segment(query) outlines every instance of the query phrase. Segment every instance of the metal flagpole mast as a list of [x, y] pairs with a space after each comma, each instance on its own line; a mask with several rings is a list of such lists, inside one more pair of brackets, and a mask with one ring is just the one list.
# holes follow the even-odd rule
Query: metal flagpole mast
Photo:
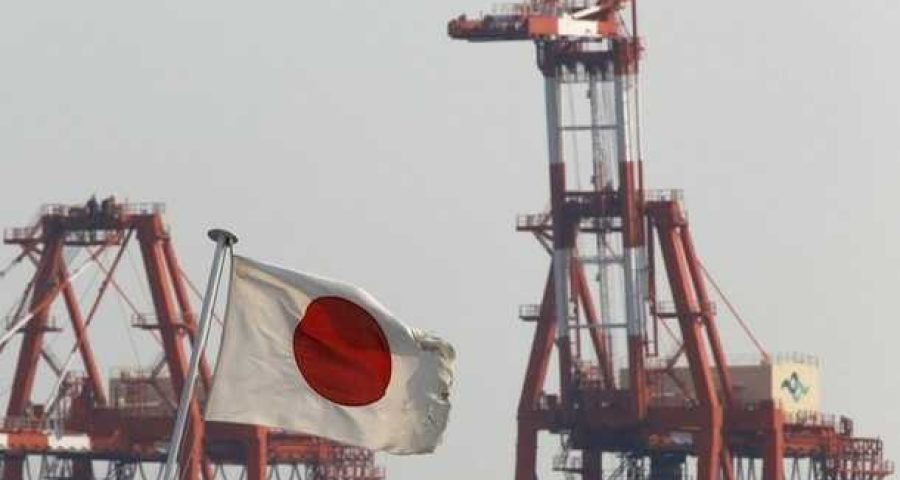
[[200, 360], [208, 342], [211, 313], [216, 300], [223, 267], [225, 254], [238, 240], [236, 236], [230, 232], [220, 229], [212, 229], [207, 233], [210, 239], [216, 242], [216, 247], [207, 287], [202, 306], [199, 322], [199, 331], [194, 342], [188, 374], [182, 391], [176, 418], [168, 451], [163, 480], [174, 480], [177, 473], [177, 463], [186, 424], [187, 416], [199, 368]]

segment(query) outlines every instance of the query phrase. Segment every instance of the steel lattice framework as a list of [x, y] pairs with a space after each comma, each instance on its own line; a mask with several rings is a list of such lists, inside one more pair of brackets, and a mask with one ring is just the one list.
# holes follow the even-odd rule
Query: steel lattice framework
[[[0, 431], [0, 453], [4, 480], [31, 478], [36, 468], [40, 478], [92, 479], [98, 475], [120, 479], [156, 477], [160, 473], [172, 427], [175, 407], [185, 382], [190, 343], [197, 327], [188, 282], [179, 264], [169, 231], [163, 220], [162, 204], [125, 204], [110, 198], [99, 203], [92, 198], [86, 205], [50, 205], [43, 207], [36, 225], [5, 230], [4, 243], [22, 248], [18, 260], [31, 260], [37, 268], [15, 312], [8, 322], [3, 344], [16, 332], [22, 336], [6, 412]], [[211, 383], [211, 369], [204, 358], [197, 393], [192, 404], [179, 478], [209, 480], [239, 475], [252, 480], [281, 477], [314, 480], [380, 480], [384, 473], [374, 465], [372, 452], [308, 436], [253, 426], [203, 422], [200, 405]], [[133, 310], [132, 326], [153, 334], [162, 346], [158, 361], [151, 370], [120, 370], [105, 389], [95, 354], [96, 345], [89, 340], [88, 327], [94, 322], [99, 304], [111, 289], [122, 298]], [[141, 313], [117, 283], [115, 274], [129, 244], [137, 244], [153, 307], [153, 314]], [[50, 309], [61, 297], [75, 341], [69, 359], [60, 362], [46, 347], [47, 336], [62, 329], [50, 316]], [[101, 270], [103, 281], [85, 314], [72, 285], [74, 280], [89, 264]], [[31, 401], [42, 357], [56, 375], [53, 399], [45, 405]], [[88, 259], [76, 270], [70, 272], [63, 252], [81, 249]], [[85, 374], [72, 373], [69, 368], [77, 351]], [[108, 266], [100, 258], [105, 253], [115, 253]], [[95, 472], [100, 462], [107, 462], [106, 472]]]
[[[516, 228], [534, 235], [553, 257], [541, 304], [521, 307], [520, 318], [537, 323], [517, 413], [516, 480], [535, 480], [539, 431], [561, 435], [563, 452], [554, 460], [554, 470], [588, 479], [716, 479], [753, 478], [881, 479], [892, 473], [893, 465], [883, 459], [880, 439], [855, 437], [850, 419], [829, 417], [815, 412], [788, 413], [773, 400], [744, 403], [737, 396], [733, 373], [720, 337], [706, 275], [695, 248], [681, 195], [676, 191], [651, 191], [644, 187], [640, 126], [639, 59], [642, 51], [635, 4], [620, 0], [565, 2], [539, 0], [498, 7], [493, 14], [471, 18], [461, 15], [448, 23], [450, 37], [474, 42], [527, 41], [536, 45], [537, 63], [544, 80], [550, 183], [550, 212], [519, 217]], [[586, 122], [565, 124], [565, 90], [584, 94], [588, 105], [578, 105]], [[579, 142], [588, 143], [592, 168], [587, 180], [570, 167]], [[544, 392], [554, 350], [558, 367], [559, 393]], [[666, 381], [677, 385], [681, 393], [665, 396], [660, 387]], [[664, 354], [661, 341], [669, 331], [673, 338], [671, 354]], [[614, 362], [616, 348], [624, 350], [626, 361]], [[578, 111], [573, 101], [568, 110], [573, 119]], [[675, 375], [679, 363], [688, 374]], [[773, 361], [762, 351], [761, 363]]]

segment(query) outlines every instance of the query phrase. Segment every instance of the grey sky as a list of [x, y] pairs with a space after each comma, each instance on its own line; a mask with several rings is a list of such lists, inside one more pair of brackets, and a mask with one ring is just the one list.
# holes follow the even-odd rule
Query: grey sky
[[[459, 355], [455, 405], [445, 445], [430, 458], [381, 458], [393, 480], [509, 477], [512, 473], [515, 409], [532, 330], [515, 319], [516, 304], [538, 302], [548, 260], [531, 238], [513, 232], [514, 213], [539, 210], [545, 204], [547, 185], [541, 84], [530, 45], [466, 45], [445, 38], [445, 22], [449, 17], [490, 7], [479, 0], [452, 2], [289, 2], [179, 1], [135, 2], [84, 0], [73, 2], [1, 2], [0, 11], [0, 226], [18, 226], [28, 221], [41, 202], [81, 202], [91, 193], [115, 192], [132, 200], [165, 200], [179, 253], [195, 281], [204, 279], [211, 249], [202, 232], [212, 225], [231, 226], [240, 236], [242, 254], [353, 281], [367, 287], [408, 323], [435, 330], [454, 343]], [[770, 350], [814, 352], [824, 360], [825, 409], [853, 416], [861, 433], [884, 436], [890, 457], [900, 461], [900, 383], [896, 380], [897, 288], [900, 284], [899, 217], [900, 69], [896, 60], [900, 6], [893, 0], [731, 2], [698, 0], [686, 2], [645, 1], [640, 6], [647, 49], [644, 78], [648, 184], [684, 189], [700, 254]], [[1, 279], [0, 306], [5, 309], [21, 285]], [[119, 343], [117, 336], [96, 329], [97, 342]], [[746, 341], [729, 341], [730, 353], [749, 351]]]

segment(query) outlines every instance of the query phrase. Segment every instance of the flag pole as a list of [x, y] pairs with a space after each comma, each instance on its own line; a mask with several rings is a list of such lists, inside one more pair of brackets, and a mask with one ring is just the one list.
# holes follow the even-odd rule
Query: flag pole
[[177, 463], [191, 401], [201, 358], [208, 342], [210, 319], [218, 292], [219, 285], [224, 267], [225, 254], [238, 240], [234, 234], [222, 229], [213, 229], [208, 231], [209, 238], [216, 242], [216, 246], [206, 292], [203, 301], [199, 322], [199, 330], [195, 336], [188, 373], [181, 391], [181, 395], [171, 439], [169, 445], [163, 480], [174, 480], [177, 473]]

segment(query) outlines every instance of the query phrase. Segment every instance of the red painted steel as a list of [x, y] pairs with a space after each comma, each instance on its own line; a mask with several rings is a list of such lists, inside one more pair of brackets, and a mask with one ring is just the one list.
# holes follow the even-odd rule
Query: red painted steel
[[59, 267], [57, 277], [63, 286], [62, 291], [65, 303], [72, 325], [77, 347], [80, 354], [90, 382], [91, 392], [98, 404], [103, 405], [107, 404], [107, 398], [102, 384], [102, 380], [92, 347], [87, 337], [86, 322], [82, 315], [80, 306], [71, 285], [66, 280], [69, 276], [67, 268], [62, 263]]
[[[165, 256], [165, 260], [168, 267], [168, 271], [180, 312], [180, 316], [186, 327], [187, 327], [192, 345], [194, 341], [194, 335], [197, 329], [196, 320], [190, 300], [185, 285], [185, 280], [181, 273], [182, 272], [170, 238], [166, 237], [162, 241], [163, 252]], [[204, 389], [210, 389], [212, 378], [212, 373], [207, 360], [203, 357], [200, 364], [201, 377]]]
[[[136, 229], [137, 236], [149, 282], [151, 296], [155, 309], [170, 377], [176, 393], [183, 390], [187, 374], [187, 356], [182, 338], [185, 332], [180, 328], [178, 314], [174, 305], [171, 283], [166, 273], [167, 267], [160, 248], [164, 230], [160, 217], [142, 218]], [[203, 436], [203, 421], [196, 395], [192, 400], [189, 410], [189, 418], [182, 457], [179, 461], [182, 471], [187, 471], [187, 478], [198, 478], [202, 456], [199, 449]]]
[[[23, 258], [34, 254], [36, 267], [29, 311], [17, 313], [17, 318], [32, 311], [34, 315], [22, 330], [23, 339], [7, 408], [7, 416], [0, 429], [0, 455], [3, 459], [3, 479], [21, 479], [26, 456], [53, 456], [70, 460], [72, 478], [92, 478], [97, 472], [92, 462], [103, 460], [116, 464], [158, 464], [165, 461], [165, 446], [171, 435], [175, 404], [185, 381], [189, 343], [196, 328], [195, 316], [171, 240], [158, 206], [120, 204], [111, 199], [100, 205], [74, 206], [56, 205], [45, 207], [38, 226], [8, 232], [5, 243], [22, 247]], [[276, 431], [260, 427], [203, 422], [199, 400], [205, 398], [210, 384], [210, 369], [204, 358], [201, 385], [191, 407], [180, 479], [213, 479], [221, 465], [243, 465], [249, 480], [267, 479], [271, 465], [301, 468], [311, 477], [323, 480], [381, 480], [384, 472], [374, 465], [372, 453], [305, 435]], [[132, 237], [139, 247], [155, 314], [138, 321], [135, 327], [158, 332], [164, 360], [160, 367], [136, 377], [121, 376], [111, 380], [110, 390], [104, 390], [94, 350], [87, 328], [96, 324], [97, 307], [111, 286], [138, 316], [135, 303], [127, 297], [115, 279], [115, 272]], [[84, 377], [70, 374], [61, 381], [61, 395], [66, 399], [48, 406], [32, 403], [32, 391], [50, 327], [48, 313], [54, 301], [62, 295], [79, 355], [87, 373]], [[86, 317], [68, 279], [71, 274], [62, 260], [63, 246], [86, 248], [90, 255], [86, 263], [94, 264], [104, 275]], [[61, 431], [49, 434], [49, 408], [56, 408], [62, 419]], [[98, 257], [106, 248], [119, 248], [111, 265], [105, 266]], [[162, 404], [147, 403], [154, 398], [166, 400]], [[118, 390], [113, 393], [112, 384], [118, 382]]]
[[[686, 222], [676, 203], [672, 202], [663, 211], [660, 220], [656, 225], [659, 233], [659, 243], [676, 307], [683, 340], [693, 381], [694, 392], [700, 404], [701, 430], [697, 433], [700, 437], [697, 454], [698, 460], [698, 477], [704, 479], [712, 479], [718, 477], [721, 468], [720, 463], [723, 444], [723, 411], [717, 390], [711, 374], [711, 366], [706, 346], [707, 338], [703, 329], [703, 322], [699, 321], [701, 304], [695, 291], [681, 231]], [[731, 465], [724, 467], [730, 469]]]
[[[772, 401], [739, 401], [706, 280], [707, 276], [692, 239], [680, 195], [645, 192], [639, 133], [639, 63], [643, 47], [638, 35], [635, 1], [607, 0], [591, 3], [536, 0], [507, 6], [499, 13], [472, 18], [462, 15], [448, 22], [448, 33], [452, 38], [477, 42], [526, 40], [536, 45], [538, 67], [547, 85], [547, 112], [551, 151], [549, 212], [517, 219], [517, 230], [533, 234], [548, 253], [571, 248], [567, 277], [572, 287], [565, 298], [556, 298], [552, 270], [545, 286], [518, 407], [515, 480], [536, 480], [538, 432], [560, 434], [563, 453], [554, 460], [554, 470], [587, 479], [622, 478], [725, 480], [754, 478], [758, 467], [765, 480], [780, 480], [789, 465], [791, 478], [801, 478], [800, 469], [807, 468], [803, 478], [858, 480], [882, 479], [893, 473], [893, 464], [884, 459], [880, 440], [855, 437], [850, 420], [787, 413]], [[628, 323], [601, 318], [587, 279], [588, 262], [578, 253], [582, 244], [600, 245], [612, 238], [625, 271], [635, 277], [632, 285], [626, 277], [623, 303], [634, 302], [641, 315], [626, 312]], [[616, 141], [592, 137], [595, 163], [597, 142], [613, 143], [615, 167], [602, 165], [599, 172], [618, 172], [602, 185], [594, 169], [594, 191], [573, 191], [568, 188], [566, 172], [562, 131], [614, 131]], [[557, 93], [565, 84], [593, 83], [607, 89], [615, 105], [614, 122], [563, 125]], [[579, 306], [573, 319], [561, 323], [571, 330], [561, 336], [554, 305], [559, 300]], [[560, 369], [560, 391], [547, 393], [547, 370], [555, 351]], [[627, 347], [627, 362], [616, 366], [610, 354], [615, 330], [627, 332], [616, 338]], [[660, 345], [660, 331], [674, 337], [674, 354], [665, 357]], [[597, 359], [588, 358], [581, 347], [584, 328]], [[657, 297], [670, 296], [675, 310], [667, 311]], [[663, 380], [673, 384], [678, 395], [662, 392]], [[667, 281], [657, 285], [656, 269], [663, 267]], [[689, 376], [679, 378], [675, 365], [686, 365]], [[580, 462], [569, 461], [572, 451], [580, 452]], [[594, 29], [581, 20], [595, 21], [604, 26]], [[762, 350], [762, 365], [774, 365]], [[610, 260], [597, 255], [597, 264]]]
[[[29, 399], [33, 390], [36, 372], [42, 349], [43, 338], [48, 321], [49, 305], [60, 290], [54, 287], [53, 283], [60, 264], [63, 245], [62, 231], [54, 226], [51, 221], [45, 219], [43, 227], [46, 232], [43, 253], [33, 280], [34, 288], [30, 310], [34, 316], [25, 329], [7, 408], [7, 417], [21, 417], [25, 415]], [[3, 464], [3, 480], [21, 480], [23, 475], [21, 459], [8, 457]]]
[[693, 241], [689, 232], [688, 227], [685, 223], [680, 229], [681, 237], [687, 264], [700, 307], [702, 321], [707, 332], [709, 343], [716, 365], [716, 369], [724, 398], [724, 404], [725, 408], [737, 406], [734, 396], [734, 385], [728, 365], [726, 355], [723, 347], [715, 320], [715, 314], [710, 307], [712, 302], [705, 285], [705, 281], [701, 266], [693, 245]]

